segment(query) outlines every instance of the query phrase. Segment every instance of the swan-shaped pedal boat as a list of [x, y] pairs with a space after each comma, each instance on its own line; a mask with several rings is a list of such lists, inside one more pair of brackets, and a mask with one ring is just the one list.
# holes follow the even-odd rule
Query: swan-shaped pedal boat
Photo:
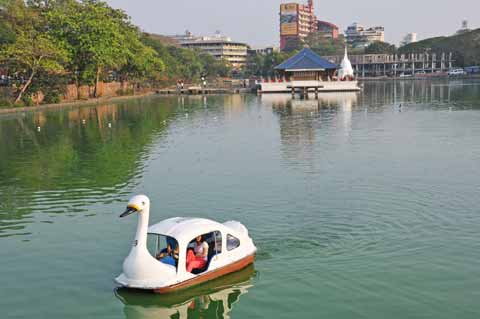
[[124, 217], [134, 213], [138, 214], [138, 223], [135, 238], [130, 252], [123, 264], [123, 273], [115, 279], [118, 284], [126, 288], [149, 290], [162, 294], [171, 292], [197, 285], [242, 269], [253, 263], [256, 252], [256, 248], [245, 226], [235, 220], [221, 223], [206, 219], [177, 217], [168, 219], [149, 227], [150, 200], [147, 196], [137, 195], [130, 199], [126, 211], [119, 217]]

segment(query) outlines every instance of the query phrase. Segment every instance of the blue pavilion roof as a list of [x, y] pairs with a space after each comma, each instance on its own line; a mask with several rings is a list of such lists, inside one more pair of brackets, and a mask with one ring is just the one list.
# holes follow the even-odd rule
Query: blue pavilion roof
[[275, 70], [316, 70], [337, 69], [338, 67], [336, 64], [332, 63], [316, 54], [310, 48], [305, 48], [299, 52], [299, 53], [285, 61], [279, 65], [275, 67]]

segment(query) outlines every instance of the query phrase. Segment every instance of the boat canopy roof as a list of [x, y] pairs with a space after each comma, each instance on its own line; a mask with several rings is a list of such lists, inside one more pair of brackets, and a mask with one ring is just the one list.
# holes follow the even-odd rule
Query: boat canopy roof
[[220, 223], [208, 219], [198, 218], [178, 217], [174, 217], [163, 221], [149, 227], [148, 229], [148, 233], [159, 234], [175, 238], [178, 242], [189, 242], [197, 236], [200, 235], [215, 231], [226, 231], [226, 226]]
[[314, 52], [310, 48], [305, 48], [299, 52], [299, 53], [288, 59], [279, 65], [275, 67], [275, 70], [292, 71], [321, 71], [331, 69], [336, 69], [339, 67], [337, 65], [321, 57]]

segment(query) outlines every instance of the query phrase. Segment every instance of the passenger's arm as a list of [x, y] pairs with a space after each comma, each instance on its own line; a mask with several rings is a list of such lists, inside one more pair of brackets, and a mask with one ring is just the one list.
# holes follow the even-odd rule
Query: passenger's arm
[[203, 244], [203, 248], [202, 257], [207, 257], [208, 255], [209, 246], [208, 243], [204, 242]]

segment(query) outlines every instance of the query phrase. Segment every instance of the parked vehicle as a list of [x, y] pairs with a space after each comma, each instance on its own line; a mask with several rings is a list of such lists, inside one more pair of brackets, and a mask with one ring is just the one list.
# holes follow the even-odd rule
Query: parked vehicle
[[476, 74], [480, 73], [480, 66], [468, 66], [470, 67], [465, 67], [465, 69], [464, 69], [467, 74]]
[[466, 73], [463, 69], [459, 68], [455, 69], [453, 69], [448, 72], [448, 75], [451, 76], [458, 76], [465, 75]]
[[0, 75], [0, 86], [5, 86], [9, 85], [10, 80], [9, 79], [6, 75]]

